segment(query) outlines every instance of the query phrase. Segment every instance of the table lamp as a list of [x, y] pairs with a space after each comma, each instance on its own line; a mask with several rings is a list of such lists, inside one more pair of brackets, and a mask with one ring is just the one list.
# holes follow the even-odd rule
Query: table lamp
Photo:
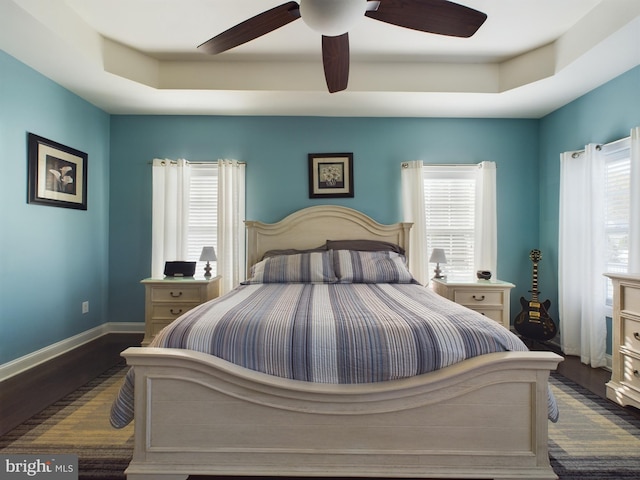
[[207, 262], [205, 268], [204, 267], [205, 272], [204, 277], [211, 277], [211, 270], [210, 261], [216, 261], [217, 259], [214, 247], [212, 246], [204, 246], [201, 253], [199, 260]]
[[434, 278], [439, 279], [445, 277], [440, 273], [442, 273], [439, 266], [441, 264], [439, 263], [446, 264], [446, 258], [444, 249], [440, 248], [433, 248], [431, 256], [429, 260], [430, 263], [436, 263], [435, 274]]

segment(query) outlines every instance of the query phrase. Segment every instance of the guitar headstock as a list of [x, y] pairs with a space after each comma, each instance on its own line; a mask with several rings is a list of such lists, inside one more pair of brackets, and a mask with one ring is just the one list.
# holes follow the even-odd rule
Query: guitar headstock
[[537, 249], [532, 249], [534, 250], [531, 250], [529, 257], [531, 261], [536, 263], [540, 261], [542, 257], [542, 255], [541, 251]]

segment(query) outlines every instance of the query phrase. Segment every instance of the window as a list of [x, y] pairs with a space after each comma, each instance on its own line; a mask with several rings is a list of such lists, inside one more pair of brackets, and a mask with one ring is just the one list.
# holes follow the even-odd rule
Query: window
[[[165, 261], [177, 260], [198, 261], [203, 246], [214, 246], [218, 259], [212, 266], [212, 274], [222, 276], [220, 287], [222, 295], [234, 288], [244, 279], [246, 271], [244, 219], [245, 221], [245, 164], [236, 160], [219, 160], [215, 162], [190, 162], [186, 160], [153, 159], [151, 278], [163, 278]], [[203, 274], [204, 264], [198, 264], [196, 273], [199, 277]]]
[[[493, 270], [493, 259], [481, 258], [478, 242], [492, 243], [496, 236], [492, 233], [489, 237], [483, 237], [477, 226], [486, 222], [478, 222], [479, 215], [484, 212], [492, 212], [490, 217], [495, 218], [495, 166], [491, 161], [478, 165], [424, 166], [423, 170], [426, 242], [428, 253], [435, 248], [444, 248], [447, 258], [446, 273], [449, 278], [467, 278], [474, 277], [477, 264], [484, 264], [486, 269]], [[486, 186], [493, 195], [482, 194], [482, 170], [491, 171], [492, 181]]]
[[[203, 272], [206, 262], [200, 262], [199, 259], [203, 246], [213, 246], [218, 253], [217, 232], [218, 200], [218, 163], [192, 163], [189, 184], [189, 208], [187, 232], [187, 256], [190, 261], [197, 261], [196, 272]], [[217, 274], [217, 262], [211, 263], [213, 277]]]
[[[630, 188], [631, 168], [630, 145], [629, 138], [602, 147], [602, 153], [604, 160], [605, 173], [604, 178], [604, 198], [605, 263], [607, 272], [618, 273], [627, 273], [629, 261], [630, 204]], [[606, 284], [606, 304], [612, 307], [613, 299], [613, 290], [611, 280], [604, 277]]]

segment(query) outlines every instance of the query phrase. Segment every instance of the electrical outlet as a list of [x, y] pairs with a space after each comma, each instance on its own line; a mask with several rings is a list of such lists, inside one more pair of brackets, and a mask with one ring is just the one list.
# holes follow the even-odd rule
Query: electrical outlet
[[85, 314], [89, 312], [89, 301], [84, 301], [82, 304], [82, 313]]

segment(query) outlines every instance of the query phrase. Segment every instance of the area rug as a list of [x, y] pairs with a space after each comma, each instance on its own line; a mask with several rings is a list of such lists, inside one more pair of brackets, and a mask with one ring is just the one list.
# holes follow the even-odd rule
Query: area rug
[[[111, 404], [127, 368], [122, 364], [111, 369], [10, 432], [0, 438], [0, 452], [4, 454], [77, 454], [79, 458], [80, 479], [94, 479], [115, 480], [124, 479], [124, 471], [131, 459], [133, 448], [133, 425], [118, 431], [109, 426], [108, 417]], [[561, 480], [640, 480], [640, 419], [621, 407], [594, 394], [554, 372], [551, 377], [551, 385], [560, 407], [561, 417], [557, 424], [549, 423], [549, 448], [552, 467]]]
[[56, 454], [78, 454], [79, 479], [125, 480], [124, 470], [131, 461], [133, 449], [133, 424], [119, 430], [112, 428], [109, 423], [110, 406], [121, 384], [127, 369], [123, 363], [108, 370], [98, 377], [44, 410], [0, 438], [0, 454], [31, 454], [35, 455]]
[[549, 453], [552, 467], [561, 480], [583, 480], [587, 479], [608, 480], [640, 480], [640, 418], [629, 411], [610, 401], [604, 399], [558, 374], [552, 373], [550, 381], [561, 411], [559, 423], [549, 425]]

